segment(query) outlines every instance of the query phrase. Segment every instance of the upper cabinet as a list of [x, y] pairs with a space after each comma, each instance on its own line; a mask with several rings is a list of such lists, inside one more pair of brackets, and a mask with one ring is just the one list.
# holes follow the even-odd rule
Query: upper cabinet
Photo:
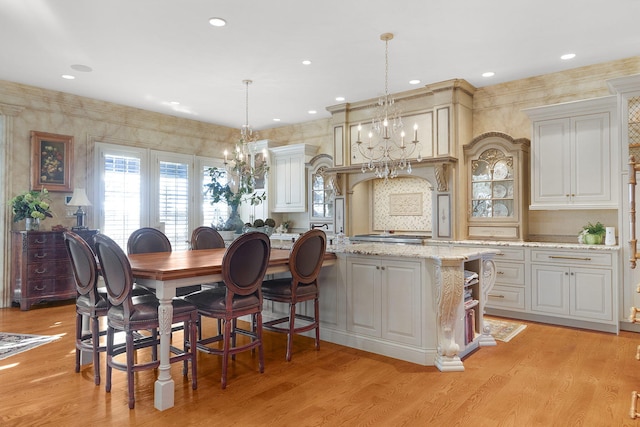
[[273, 183], [271, 187], [273, 191], [271, 208], [273, 212], [304, 212], [307, 210], [306, 175], [306, 162], [317, 152], [317, 147], [304, 144], [296, 144], [294, 145], [270, 148], [271, 156], [271, 169], [270, 174]]
[[618, 209], [617, 179], [619, 152], [617, 143], [616, 96], [606, 97], [540, 107], [524, 110], [532, 120], [531, 177], [531, 202], [530, 209]]
[[468, 174], [468, 189], [469, 199], [467, 221], [467, 239], [523, 240], [527, 237], [526, 204], [528, 200], [528, 161], [530, 140], [524, 138], [515, 140], [509, 135], [497, 132], [491, 132], [479, 136], [464, 147], [465, 158]]

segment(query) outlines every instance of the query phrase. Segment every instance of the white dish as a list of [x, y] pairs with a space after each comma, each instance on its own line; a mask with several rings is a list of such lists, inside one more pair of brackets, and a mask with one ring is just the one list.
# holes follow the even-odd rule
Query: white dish
[[509, 169], [507, 165], [502, 161], [500, 161], [496, 163], [494, 167], [494, 171], [493, 175], [495, 180], [501, 180], [507, 178], [507, 177], [509, 173]]
[[496, 217], [504, 217], [509, 215], [509, 211], [507, 207], [507, 206], [502, 203], [494, 203], [493, 208], [493, 216]]
[[493, 190], [493, 197], [496, 198], [504, 198], [507, 193], [507, 190], [504, 185], [499, 184], [495, 184]]

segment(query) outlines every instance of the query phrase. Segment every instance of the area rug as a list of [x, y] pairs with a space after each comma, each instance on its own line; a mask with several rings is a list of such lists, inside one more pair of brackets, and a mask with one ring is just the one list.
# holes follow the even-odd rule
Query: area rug
[[60, 335], [47, 336], [42, 335], [17, 334], [0, 332], [0, 360], [2, 360], [13, 355], [18, 354], [23, 352], [51, 342], [61, 337]]
[[527, 325], [503, 320], [494, 319], [490, 319], [485, 317], [484, 320], [485, 326], [491, 326], [491, 334], [496, 340], [504, 342], [508, 342], [525, 329]]

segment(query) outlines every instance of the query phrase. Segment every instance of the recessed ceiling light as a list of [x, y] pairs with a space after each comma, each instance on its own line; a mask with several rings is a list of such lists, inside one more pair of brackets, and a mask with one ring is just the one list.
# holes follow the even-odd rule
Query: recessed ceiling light
[[496, 74], [493, 72], [485, 72], [481, 75], [484, 77], [492, 77]]
[[572, 53], [567, 53], [569, 54], [565, 54], [560, 57], [563, 60], [567, 60], [575, 58], [576, 54]]
[[315, 114], [318, 112], [315, 110], [310, 110], [309, 109], [308, 114]]
[[339, 102], [346, 100], [345, 99], [345, 97], [339, 96], [334, 99]]
[[226, 26], [227, 22], [224, 19], [216, 17], [212, 17], [214, 18], [210, 18], [209, 21], [210, 25], [214, 26], [215, 27], [222, 27]]
[[279, 118], [273, 118], [273, 121], [275, 122], [279, 122], [282, 120]]
[[64, 79], [71, 80], [75, 79], [75, 76], [71, 75], [68, 75], [66, 74], [61, 76]]
[[311, 63], [311, 61], [309, 60], [303, 60], [302, 63], [304, 65], [310, 65]]
[[409, 84], [414, 85], [416, 85], [420, 83], [421, 81], [418, 79], [414, 79], [409, 81]]
[[170, 101], [170, 104], [173, 105], [180, 105], [180, 102], [176, 101]]
[[71, 69], [81, 72], [91, 72], [92, 70], [92, 68], [88, 66], [80, 64], [73, 64], [75, 65], [71, 65]]

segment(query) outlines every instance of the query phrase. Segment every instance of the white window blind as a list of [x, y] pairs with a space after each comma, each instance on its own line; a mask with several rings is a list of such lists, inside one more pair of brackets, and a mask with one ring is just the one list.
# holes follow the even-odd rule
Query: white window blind
[[102, 203], [103, 221], [100, 231], [110, 237], [119, 244], [122, 248], [126, 248], [127, 239], [132, 232], [140, 227], [141, 183], [141, 158], [122, 155], [117, 155], [105, 154], [102, 166], [103, 170], [103, 177], [104, 199]]
[[173, 250], [187, 250], [190, 237], [189, 214], [189, 165], [184, 163], [177, 163], [165, 161], [160, 161], [159, 166], [158, 205], [159, 221], [164, 224], [164, 231], [172, 244]]

